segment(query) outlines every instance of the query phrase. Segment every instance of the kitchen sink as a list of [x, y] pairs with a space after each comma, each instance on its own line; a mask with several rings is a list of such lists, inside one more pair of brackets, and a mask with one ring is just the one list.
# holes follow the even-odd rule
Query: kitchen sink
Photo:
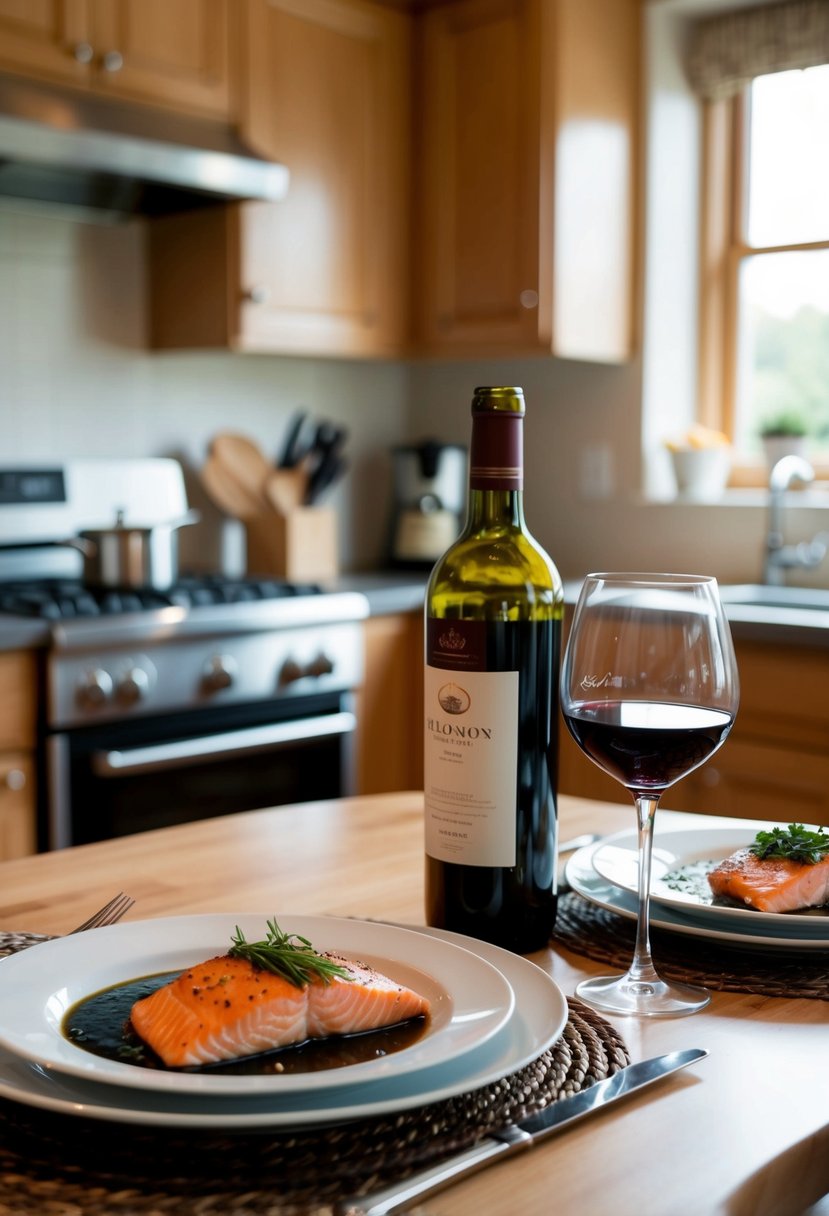
[[792, 610], [829, 612], [829, 589], [753, 584], [729, 585], [720, 585], [721, 598], [726, 607], [733, 606], [787, 611]]

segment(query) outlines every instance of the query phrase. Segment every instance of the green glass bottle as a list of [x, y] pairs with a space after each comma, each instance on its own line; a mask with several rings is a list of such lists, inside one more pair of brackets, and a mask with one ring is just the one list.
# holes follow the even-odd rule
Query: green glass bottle
[[558, 724], [558, 678], [563, 610], [562, 583], [554, 564], [526, 529], [523, 508], [523, 444], [524, 398], [522, 388], [484, 387], [475, 389], [472, 406], [468, 515], [463, 532], [433, 568], [425, 595], [425, 741], [426, 914], [428, 923], [483, 939], [521, 953], [539, 949], [549, 941], [556, 912]]

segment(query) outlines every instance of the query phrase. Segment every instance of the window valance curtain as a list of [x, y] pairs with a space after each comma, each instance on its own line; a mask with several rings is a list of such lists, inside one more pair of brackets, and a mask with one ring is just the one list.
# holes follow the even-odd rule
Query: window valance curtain
[[829, 62], [829, 0], [786, 0], [786, 2], [733, 11], [701, 19], [692, 27], [686, 60], [688, 76], [694, 90], [706, 100], [719, 100], [735, 95], [754, 77], [774, 72], [811, 67]]

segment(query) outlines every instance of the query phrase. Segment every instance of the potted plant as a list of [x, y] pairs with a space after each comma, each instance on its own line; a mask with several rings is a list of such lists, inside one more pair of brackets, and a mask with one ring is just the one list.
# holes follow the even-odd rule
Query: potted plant
[[789, 454], [801, 454], [805, 446], [808, 427], [802, 416], [795, 410], [784, 410], [765, 419], [760, 426], [760, 435], [766, 456], [767, 463], [771, 467], [780, 459]]

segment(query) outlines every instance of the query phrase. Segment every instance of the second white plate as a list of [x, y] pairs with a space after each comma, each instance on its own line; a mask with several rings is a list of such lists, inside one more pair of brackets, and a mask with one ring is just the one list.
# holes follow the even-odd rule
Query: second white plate
[[[695, 872], [709, 862], [718, 862], [754, 842], [757, 831], [785, 825], [752, 820], [743, 828], [725, 826], [655, 833], [651, 873], [651, 902], [673, 908], [701, 924], [725, 925], [764, 935], [770, 931], [788, 933], [796, 937], [813, 937], [823, 940], [829, 949], [829, 916], [819, 909], [783, 914], [764, 912], [749, 908], [716, 904], [705, 879]], [[592, 862], [600, 878], [634, 895], [638, 890], [638, 857], [636, 830], [626, 830], [605, 839], [596, 849]], [[690, 874], [691, 880], [686, 884], [666, 881], [665, 877], [681, 869]]]
[[[805, 950], [826, 952], [829, 948], [825, 939], [807, 936], [801, 937], [794, 935], [802, 918], [794, 918], [794, 922], [777, 931], [764, 920], [755, 918], [745, 929], [717, 923], [714, 918], [702, 923], [689, 918], [677, 910], [655, 903], [651, 909], [650, 922], [652, 927], [666, 929], [685, 935], [712, 939], [742, 948], [789, 952]], [[594, 853], [602, 844], [589, 846], [575, 853], [566, 864], [565, 874], [571, 888], [590, 902], [634, 921], [637, 915], [637, 897], [605, 879], [594, 868]]]

